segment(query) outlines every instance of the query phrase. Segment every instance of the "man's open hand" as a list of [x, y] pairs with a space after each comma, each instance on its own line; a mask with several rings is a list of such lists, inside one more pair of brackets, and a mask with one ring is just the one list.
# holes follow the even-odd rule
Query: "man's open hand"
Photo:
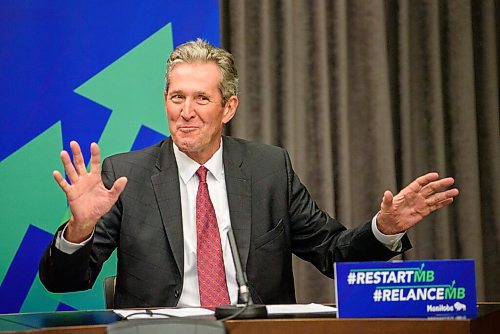
[[100, 163], [100, 150], [96, 143], [91, 144], [90, 172], [87, 171], [82, 153], [79, 145], [75, 140], [70, 143], [73, 156], [73, 163], [67, 151], [62, 151], [60, 156], [70, 183], [69, 184], [59, 171], [53, 171], [54, 178], [66, 195], [67, 199], [72, 215], [70, 219], [64, 236], [66, 240], [77, 243], [87, 239], [91, 234], [100, 217], [109, 211], [124, 189], [127, 182], [127, 177], [121, 177], [117, 179], [110, 190], [105, 187], [102, 181]]
[[455, 188], [449, 189], [454, 183], [454, 179], [450, 177], [446, 178], [440, 179], [438, 173], [429, 173], [417, 178], [395, 196], [389, 191], [385, 191], [382, 201], [380, 211], [377, 217], [377, 226], [380, 232], [389, 235], [400, 233], [405, 231], [412, 227], [432, 212], [437, 210], [452, 203], [454, 199], [460, 192]]

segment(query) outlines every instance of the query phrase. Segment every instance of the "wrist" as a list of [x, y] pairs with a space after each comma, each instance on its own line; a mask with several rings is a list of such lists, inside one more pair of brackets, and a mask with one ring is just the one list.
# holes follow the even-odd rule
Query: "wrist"
[[64, 232], [64, 239], [72, 243], [80, 243], [88, 239], [92, 235], [96, 222], [76, 222], [74, 216], [71, 216], [67, 224], [67, 227]]
[[379, 232], [380, 232], [385, 235], [392, 235], [397, 233], [399, 233], [391, 230], [392, 229], [387, 228], [387, 224], [384, 223], [381, 211], [379, 211], [376, 216], [376, 226]]
[[376, 218], [376, 227], [382, 234], [387, 235], [398, 235], [402, 233], [406, 233], [407, 229], [403, 227], [401, 223], [393, 219], [390, 214], [385, 214], [381, 211], [378, 211]]

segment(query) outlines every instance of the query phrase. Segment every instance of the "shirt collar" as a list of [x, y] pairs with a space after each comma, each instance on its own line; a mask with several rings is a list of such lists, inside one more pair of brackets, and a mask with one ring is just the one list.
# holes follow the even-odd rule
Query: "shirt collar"
[[[174, 142], [173, 144], [174, 152], [180, 177], [186, 185], [196, 172], [201, 165], [192, 159], [178, 148]], [[222, 151], [223, 142], [221, 138], [221, 143], [219, 148], [214, 154], [204, 165], [208, 170], [215, 178], [219, 183], [224, 177], [224, 171], [222, 154], [223, 150]]]

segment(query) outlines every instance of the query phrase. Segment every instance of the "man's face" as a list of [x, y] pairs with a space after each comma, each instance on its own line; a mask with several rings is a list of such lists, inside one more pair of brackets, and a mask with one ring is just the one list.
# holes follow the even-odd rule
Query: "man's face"
[[209, 160], [219, 147], [223, 127], [234, 115], [239, 101], [236, 96], [231, 97], [226, 104], [222, 106], [222, 96], [219, 90], [220, 73], [217, 65], [212, 62], [207, 63], [178, 63], [169, 74], [169, 90], [165, 94], [165, 104], [171, 136], [174, 142], [180, 149], [194, 160], [201, 164]]

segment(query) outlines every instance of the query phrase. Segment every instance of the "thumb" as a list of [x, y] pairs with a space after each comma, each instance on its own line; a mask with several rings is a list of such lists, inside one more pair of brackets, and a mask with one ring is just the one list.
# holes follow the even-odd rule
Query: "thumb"
[[387, 190], [388, 191], [385, 191], [383, 196], [381, 206], [381, 210], [388, 210], [392, 205], [393, 201], [393, 197], [394, 197], [391, 191]]
[[120, 177], [114, 182], [113, 186], [110, 190], [110, 193], [113, 197], [118, 198], [119, 195], [121, 194], [125, 187], [127, 183], [128, 179], [125, 177]]

